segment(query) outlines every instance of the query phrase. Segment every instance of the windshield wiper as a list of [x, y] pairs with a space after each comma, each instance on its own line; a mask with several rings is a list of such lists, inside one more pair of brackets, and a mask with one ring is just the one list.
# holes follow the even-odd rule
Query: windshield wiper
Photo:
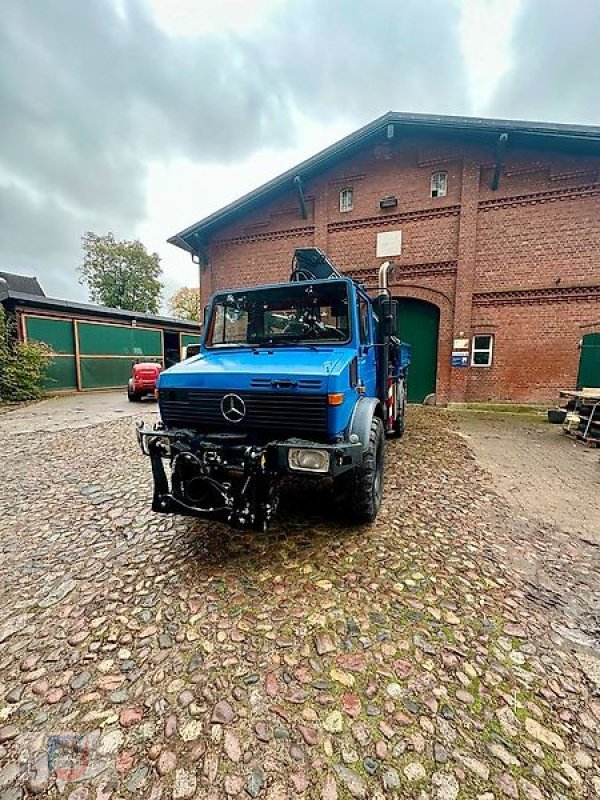
[[314, 343], [307, 341], [300, 336], [288, 336], [284, 337], [274, 337], [256, 342], [252, 346], [257, 347], [269, 348], [280, 347], [290, 345], [301, 345], [310, 349], [315, 350], [317, 349]]

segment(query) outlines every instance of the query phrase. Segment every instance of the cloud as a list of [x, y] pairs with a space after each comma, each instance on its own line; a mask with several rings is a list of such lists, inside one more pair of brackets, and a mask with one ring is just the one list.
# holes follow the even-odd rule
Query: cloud
[[598, 76], [600, 72], [600, 49], [598, 45], [598, 33], [600, 29], [600, 4], [594, 0], [543, 0], [523, 0], [521, 11], [516, 20], [512, 43], [513, 65], [503, 79], [490, 105], [490, 112], [499, 116], [570, 123], [600, 124], [600, 94], [598, 90]]
[[[88, 229], [131, 239], [146, 216], [146, 182], [149, 164], [185, 158], [197, 163], [236, 163], [261, 148], [293, 145], [303, 135], [294, 123], [301, 115], [327, 123], [342, 118], [357, 126], [388, 109], [452, 111], [464, 104], [465, 91], [458, 42], [458, 10], [445, 0], [364, 3], [360, 0], [296, 0], [275, 6], [271, 15], [249, 30], [207, 30], [191, 36], [169, 36], [142, 0], [28, 1], [4, 0], [0, 42], [0, 106], [4, 120], [0, 132], [0, 264], [3, 269], [37, 273], [48, 292], [83, 298], [83, 289], [76, 284], [75, 268], [80, 259], [80, 236]], [[198, 13], [210, 14], [210, 3], [197, 3]], [[192, 209], [183, 226], [197, 217]]]
[[281, 8], [271, 24], [267, 56], [274, 72], [282, 75], [286, 89], [296, 102], [315, 116], [334, 118], [346, 115], [365, 122], [387, 110], [428, 111], [436, 113], [458, 113], [466, 111], [466, 79], [459, 41], [460, 14], [457, 5], [446, 0], [405, 0], [401, 2], [352, 0], [295, 0]]

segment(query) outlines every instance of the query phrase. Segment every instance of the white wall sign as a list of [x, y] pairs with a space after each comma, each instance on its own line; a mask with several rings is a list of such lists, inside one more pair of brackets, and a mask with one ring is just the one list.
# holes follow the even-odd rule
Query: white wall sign
[[469, 339], [461, 338], [459, 339], [454, 339], [453, 344], [453, 350], [469, 350]]
[[396, 231], [387, 231], [378, 233], [376, 243], [376, 256], [379, 258], [386, 258], [401, 255], [402, 243], [402, 233], [400, 229]]

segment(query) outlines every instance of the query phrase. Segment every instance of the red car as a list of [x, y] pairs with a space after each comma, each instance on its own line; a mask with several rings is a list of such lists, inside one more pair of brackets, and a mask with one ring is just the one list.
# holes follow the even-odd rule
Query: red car
[[145, 395], [150, 394], [154, 395], [159, 374], [163, 368], [160, 363], [149, 362], [133, 363], [131, 379], [129, 379], [127, 392], [129, 401], [139, 401]]

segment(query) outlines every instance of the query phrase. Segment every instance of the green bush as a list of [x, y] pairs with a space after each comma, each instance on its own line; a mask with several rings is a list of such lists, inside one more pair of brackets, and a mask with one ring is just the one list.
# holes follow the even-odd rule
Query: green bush
[[0, 306], [0, 401], [7, 402], [20, 402], [39, 398], [43, 393], [43, 383], [46, 369], [52, 358], [52, 351], [44, 344], [35, 342], [23, 343], [15, 342], [7, 330], [5, 310]]

